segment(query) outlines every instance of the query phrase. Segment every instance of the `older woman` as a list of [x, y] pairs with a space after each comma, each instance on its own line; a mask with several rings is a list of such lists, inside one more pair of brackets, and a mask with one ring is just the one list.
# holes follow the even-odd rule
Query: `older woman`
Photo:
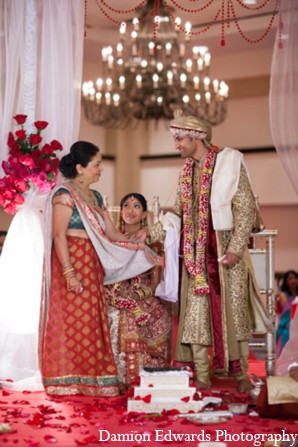
[[142, 243], [130, 243], [125, 236], [116, 230], [103, 206], [102, 197], [98, 192], [90, 188], [91, 184], [98, 181], [103, 170], [101, 154], [96, 146], [87, 142], [77, 142], [71, 148], [70, 153], [61, 160], [59, 169], [68, 181], [60, 187], [56, 188], [49, 198], [46, 214], [44, 280], [40, 327], [40, 365], [44, 386], [48, 394], [81, 394], [97, 396], [110, 396], [118, 394], [118, 383], [117, 372], [111, 347], [104, 290], [104, 280], [108, 283], [129, 278], [163, 261], [159, 258]]
[[[138, 376], [140, 367], [144, 366], [151, 367], [163, 367], [168, 366], [171, 359], [171, 319], [166, 304], [154, 295], [156, 288], [160, 281], [161, 271], [160, 266], [155, 266], [147, 271], [128, 280], [106, 287], [106, 293], [109, 304], [108, 309], [112, 343], [119, 380], [124, 390], [132, 384]], [[120, 224], [121, 230], [128, 238], [144, 225], [146, 225], [147, 206], [145, 198], [141, 194], [131, 193], [122, 198], [120, 206]], [[151, 247], [160, 254], [163, 254], [162, 244], [158, 243]]]

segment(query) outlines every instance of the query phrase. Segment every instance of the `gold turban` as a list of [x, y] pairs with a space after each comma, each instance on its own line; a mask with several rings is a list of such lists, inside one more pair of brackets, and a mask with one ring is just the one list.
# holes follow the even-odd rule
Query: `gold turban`
[[177, 116], [170, 124], [170, 130], [173, 136], [177, 136], [188, 137], [196, 139], [200, 139], [204, 141], [204, 143], [208, 149], [212, 147], [211, 138], [212, 140], [212, 128], [209, 123], [198, 118], [193, 116]]

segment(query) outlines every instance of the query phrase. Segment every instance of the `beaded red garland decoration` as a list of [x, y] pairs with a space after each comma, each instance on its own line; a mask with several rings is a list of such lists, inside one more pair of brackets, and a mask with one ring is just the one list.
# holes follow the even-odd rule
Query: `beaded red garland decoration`
[[198, 221], [198, 234], [196, 242], [196, 251], [195, 253], [194, 234], [194, 225], [192, 213], [192, 182], [194, 170], [194, 161], [191, 157], [186, 160], [182, 173], [182, 181], [181, 185], [182, 195], [183, 223], [184, 227], [184, 243], [183, 248], [185, 263], [190, 276], [195, 279], [196, 287], [194, 292], [198, 295], [204, 295], [209, 294], [209, 287], [205, 272], [205, 258], [208, 223], [209, 206], [212, 177], [216, 156], [216, 151], [212, 148], [207, 154], [203, 166], [201, 179], [199, 212], [197, 217]]
[[[261, 42], [268, 34], [274, 22], [275, 16], [278, 12], [281, 0], [275, 0], [275, 4], [269, 24], [263, 35], [256, 39], [251, 39], [246, 36], [241, 28], [235, 11], [234, 4], [236, 3], [241, 7], [252, 12], [261, 9], [268, 5], [270, 0], [264, 0], [263, 3], [257, 6], [249, 6], [243, 3], [243, 0], [223, 0], [220, 8], [215, 13], [215, 15], [208, 25], [198, 31], [191, 31], [191, 32], [175, 22], [175, 18], [172, 12], [169, 2], [171, 2], [176, 8], [188, 13], [193, 14], [199, 13], [210, 7], [214, 7], [215, 0], [208, 0], [206, 4], [195, 9], [183, 7], [178, 0], [164, 0], [164, 4], [166, 8], [170, 18], [177, 28], [186, 34], [193, 36], [197, 36], [209, 30], [217, 21], [221, 14], [221, 45], [225, 47], [225, 26], [230, 27], [231, 20], [233, 20], [240, 35], [246, 42], [255, 44]], [[122, 24], [109, 15], [104, 8], [105, 8], [115, 14], [126, 14], [135, 12], [146, 4], [146, 0], [143, 0], [133, 8], [120, 10], [109, 5], [107, 1], [103, 0], [95, 0], [96, 4], [107, 19], [118, 25]], [[141, 19], [142, 22], [152, 15], [153, 22], [153, 39], [155, 42], [156, 36], [157, 23], [154, 19], [154, 17], [158, 16], [160, 7], [160, 0], [154, 0], [152, 10]], [[85, 36], [86, 34], [86, 26], [87, 0], [85, 0]], [[198, 0], [188, 0], [194, 2]], [[131, 25], [133, 23], [127, 23], [127, 25]]]

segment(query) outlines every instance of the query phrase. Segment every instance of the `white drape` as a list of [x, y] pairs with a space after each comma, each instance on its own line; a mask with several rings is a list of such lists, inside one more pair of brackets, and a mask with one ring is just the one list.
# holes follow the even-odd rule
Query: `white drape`
[[283, 26], [281, 30], [283, 47], [279, 49], [279, 28], [277, 31], [271, 70], [271, 81], [269, 99], [270, 121], [272, 137], [279, 156], [285, 170], [297, 194], [298, 194], [298, 128], [297, 124], [298, 110], [298, 4], [297, 0], [282, 0], [280, 10]]
[[[3, 0], [1, 4], [0, 43], [1, 82], [0, 87], [0, 161], [7, 159], [8, 149], [6, 143], [9, 131], [14, 130], [12, 117], [18, 113], [29, 115], [25, 126], [28, 132], [34, 130], [33, 124], [35, 120], [49, 121], [49, 126], [42, 132], [43, 142], [48, 143], [55, 139], [62, 143], [64, 150], [59, 155], [68, 154], [70, 145], [77, 140], [80, 117], [80, 93], [82, 66], [84, 27], [84, 2], [80, 0]], [[43, 250], [43, 243], [40, 211], [46, 198], [33, 188], [27, 194], [25, 204], [14, 218], [7, 236], [0, 261], [0, 378], [9, 378], [15, 381], [11, 386], [15, 389], [42, 389], [37, 360], [37, 341]], [[5, 382], [2, 386], [9, 387], [9, 383]]]

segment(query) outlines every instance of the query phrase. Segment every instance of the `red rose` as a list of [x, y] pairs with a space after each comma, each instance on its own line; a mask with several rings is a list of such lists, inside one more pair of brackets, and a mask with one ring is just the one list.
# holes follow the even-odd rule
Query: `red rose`
[[18, 194], [16, 194], [14, 199], [12, 203], [17, 205], [21, 205], [23, 204], [25, 200], [23, 196], [24, 195]]
[[49, 144], [45, 144], [42, 149], [42, 153], [45, 155], [52, 155], [54, 152], [54, 148]]
[[28, 115], [18, 114], [13, 117], [16, 121], [18, 125], [19, 124], [20, 125], [25, 123], [27, 116]]
[[16, 180], [26, 181], [30, 178], [31, 174], [30, 170], [25, 166], [21, 164], [19, 168], [16, 171]]
[[10, 148], [9, 154], [16, 157], [20, 157], [22, 154], [22, 152], [20, 148], [16, 143], [11, 149]]
[[7, 161], [3, 161], [2, 164], [2, 168], [5, 174], [8, 175], [10, 172], [10, 165]]
[[48, 126], [48, 122], [44, 121], [37, 121], [35, 122], [34, 123], [35, 127], [39, 130], [43, 130], [44, 129]]
[[14, 183], [15, 187], [17, 190], [18, 191], [23, 193], [24, 192], [28, 190], [28, 186], [26, 182], [22, 180], [16, 180]]
[[4, 205], [6, 201], [3, 195], [4, 194], [0, 194], [0, 206], [3, 206]]
[[55, 150], [63, 150], [63, 148], [60, 142], [56, 140], [54, 140], [50, 143], [51, 145], [54, 149]]
[[34, 134], [29, 137], [30, 144], [31, 142], [33, 145], [37, 145], [42, 141], [42, 137], [41, 136], [37, 134]]
[[15, 144], [15, 140], [12, 133], [10, 131], [9, 133], [7, 143], [8, 147], [12, 148]]
[[17, 211], [17, 209], [15, 205], [11, 203], [10, 203], [6, 205], [4, 205], [4, 211], [7, 213], [12, 215], [16, 213]]
[[15, 134], [19, 140], [23, 140], [22, 141], [26, 139], [26, 134], [25, 130], [21, 129], [21, 130], [16, 131]]
[[42, 154], [42, 153], [39, 149], [36, 149], [32, 150], [31, 156], [35, 161], [39, 159]]
[[15, 196], [15, 192], [9, 189], [8, 189], [4, 191], [3, 196], [4, 196], [6, 200], [13, 200]]
[[21, 163], [30, 168], [31, 170], [35, 165], [35, 163], [33, 159], [30, 155], [26, 154], [25, 154], [19, 158], [20, 163]]

